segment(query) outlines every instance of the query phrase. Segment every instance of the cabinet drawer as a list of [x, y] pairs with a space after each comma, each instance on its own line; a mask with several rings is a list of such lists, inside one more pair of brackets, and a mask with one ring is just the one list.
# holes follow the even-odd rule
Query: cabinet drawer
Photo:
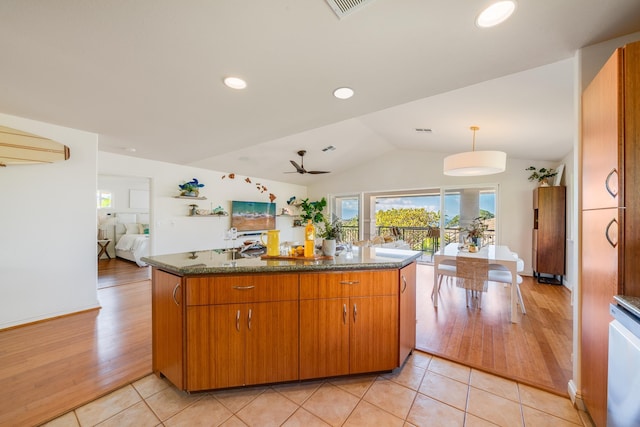
[[236, 275], [214, 276], [198, 278], [188, 278], [186, 285], [186, 305], [203, 305], [237, 303], [263, 302], [293, 300], [298, 300], [298, 274], [279, 274], [277, 275]]
[[300, 299], [337, 298], [355, 296], [390, 295], [398, 295], [398, 270], [369, 270], [367, 271], [341, 272], [326, 272], [318, 273], [300, 274]]

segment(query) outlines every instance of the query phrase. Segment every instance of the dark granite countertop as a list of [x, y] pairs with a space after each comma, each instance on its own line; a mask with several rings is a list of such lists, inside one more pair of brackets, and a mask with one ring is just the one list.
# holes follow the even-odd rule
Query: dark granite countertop
[[344, 270], [398, 269], [408, 265], [423, 254], [417, 251], [371, 247], [353, 247], [353, 258], [348, 258], [345, 253], [334, 256], [333, 259], [307, 260], [297, 260], [261, 259], [259, 255], [252, 256], [218, 249], [210, 250], [143, 257], [142, 260], [152, 266], [168, 272], [182, 276], [191, 275], [278, 272], [338, 271]]

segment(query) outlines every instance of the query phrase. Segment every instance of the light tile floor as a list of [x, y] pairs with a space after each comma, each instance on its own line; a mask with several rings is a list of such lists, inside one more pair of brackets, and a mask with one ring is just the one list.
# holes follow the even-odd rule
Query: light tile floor
[[569, 399], [492, 375], [415, 350], [403, 367], [386, 374], [331, 379], [316, 381], [188, 394], [178, 390], [165, 380], [150, 375], [45, 424], [49, 427], [96, 426], [226, 426], [443, 426], [463, 426], [470, 427], [493, 426], [583, 426], [582, 415], [572, 405]]

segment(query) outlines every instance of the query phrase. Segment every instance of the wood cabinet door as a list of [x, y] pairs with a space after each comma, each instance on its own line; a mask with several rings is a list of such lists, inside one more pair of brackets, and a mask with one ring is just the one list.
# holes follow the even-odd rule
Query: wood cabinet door
[[640, 197], [637, 197], [640, 193], [640, 41], [625, 46], [624, 51], [625, 80], [624, 84], [625, 88], [624, 105], [625, 114], [624, 125], [625, 129], [624, 156], [624, 167], [625, 171], [624, 182], [624, 223], [620, 225], [624, 230], [624, 263], [621, 269], [623, 273], [622, 286], [625, 295], [640, 297], [640, 262], [636, 262], [640, 254]]
[[345, 375], [349, 373], [349, 326], [350, 322], [348, 298], [332, 298], [328, 299], [309, 299], [300, 301], [300, 379], [306, 379]]
[[175, 386], [181, 389], [185, 388], [183, 372], [184, 367], [183, 360], [183, 311], [184, 307], [183, 300], [182, 278], [153, 268], [152, 276], [152, 337], [153, 359], [152, 363], [154, 372], [160, 373], [170, 380]]
[[617, 49], [583, 93], [582, 100], [582, 209], [589, 209], [611, 207], [615, 207], [619, 205], [618, 195], [622, 181], [619, 158], [622, 151], [621, 146], [623, 142], [622, 96], [620, 91], [622, 79], [622, 66], [623, 56], [622, 49]]
[[399, 356], [397, 364], [399, 367], [412, 351], [415, 347], [416, 341], [416, 263], [414, 262], [400, 269], [400, 289], [399, 308], [400, 312], [399, 325]]
[[298, 346], [299, 340], [298, 301], [283, 301], [281, 302], [256, 303], [247, 305], [244, 318], [246, 339], [245, 344], [245, 384], [258, 384], [298, 380]]
[[189, 306], [189, 333], [190, 339], [187, 344], [188, 352], [189, 390], [204, 390], [208, 389], [241, 386], [245, 384], [245, 317], [247, 309], [245, 304], [228, 304], [224, 305], [198, 306]]
[[350, 373], [360, 373], [390, 370], [398, 366], [398, 296], [373, 296], [371, 297], [354, 297], [350, 298], [349, 316], [351, 317], [351, 325], [349, 339], [349, 361]]
[[608, 350], [608, 325], [613, 320], [609, 313], [609, 304], [613, 302], [613, 296], [618, 293], [618, 249], [610, 243], [617, 244], [619, 231], [616, 223], [611, 221], [617, 219], [618, 209], [610, 208], [599, 210], [584, 211], [582, 215], [582, 257], [581, 342], [581, 377], [582, 387], [581, 392], [588, 410], [597, 425], [606, 426]]

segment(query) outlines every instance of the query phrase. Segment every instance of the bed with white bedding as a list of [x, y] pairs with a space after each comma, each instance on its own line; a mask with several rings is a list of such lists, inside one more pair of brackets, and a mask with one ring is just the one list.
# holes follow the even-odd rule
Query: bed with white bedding
[[135, 262], [138, 266], [143, 267], [148, 265], [140, 259], [149, 255], [149, 215], [137, 213], [116, 213], [115, 236], [115, 252], [117, 257]]

